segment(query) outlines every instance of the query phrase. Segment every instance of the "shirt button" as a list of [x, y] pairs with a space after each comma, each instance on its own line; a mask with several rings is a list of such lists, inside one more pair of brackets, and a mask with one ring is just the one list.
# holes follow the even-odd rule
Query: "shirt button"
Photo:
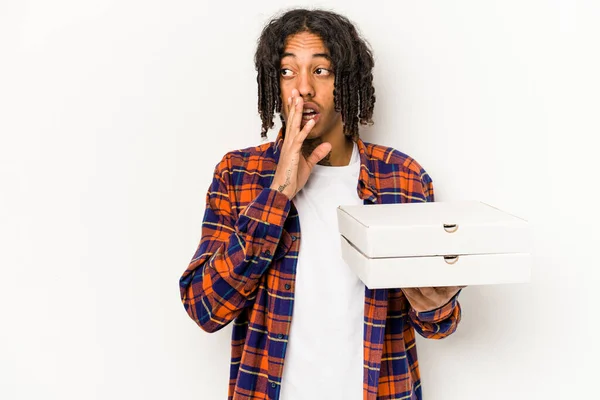
[[284, 338], [283, 337], [283, 334], [279, 334], [276, 336], [280, 339]]
[[265, 253], [265, 254], [267, 257], [271, 255], [271, 254], [270, 250], [266, 250]]
[[276, 386], [276, 385], [273, 381], [271, 384], [272, 389], [273, 388], [277, 387]]
[[289, 284], [285, 284], [285, 288], [286, 290], [290, 290], [291, 289], [291, 285]]
[[291, 236], [292, 241], [296, 241], [297, 239], [298, 238], [294, 235]]

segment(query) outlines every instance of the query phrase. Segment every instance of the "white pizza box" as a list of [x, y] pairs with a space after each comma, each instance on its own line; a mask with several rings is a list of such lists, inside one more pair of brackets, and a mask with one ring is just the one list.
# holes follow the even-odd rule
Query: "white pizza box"
[[531, 255], [526, 253], [486, 254], [443, 256], [402, 257], [386, 258], [368, 258], [358, 250], [345, 238], [341, 235], [342, 247], [342, 258], [369, 289], [390, 288], [434, 287], [449, 286], [464, 286], [517, 283], [525, 283], [530, 281], [531, 269]]
[[338, 220], [341, 237], [342, 258], [369, 289], [500, 284], [529, 282], [531, 273], [530, 234], [527, 221], [477, 201], [461, 201], [457, 202], [437, 202], [382, 205], [342, 206], [338, 207]]
[[481, 202], [468, 200], [462, 201], [362, 205], [339, 206], [337, 210], [339, 232], [343, 236], [366, 257], [373, 258], [442, 255], [525, 253], [530, 253], [530, 233], [528, 221]]

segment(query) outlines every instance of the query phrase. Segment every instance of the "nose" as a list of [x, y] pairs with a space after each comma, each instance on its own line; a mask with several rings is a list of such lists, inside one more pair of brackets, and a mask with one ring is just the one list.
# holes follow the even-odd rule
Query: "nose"
[[299, 93], [304, 100], [314, 97], [314, 92], [313, 77], [310, 71], [304, 70], [298, 76], [298, 85], [297, 90], [298, 88]]

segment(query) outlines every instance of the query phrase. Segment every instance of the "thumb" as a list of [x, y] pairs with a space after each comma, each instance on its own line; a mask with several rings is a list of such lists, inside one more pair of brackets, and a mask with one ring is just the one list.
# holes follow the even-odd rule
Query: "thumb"
[[311, 154], [306, 160], [311, 169], [319, 162], [328, 155], [332, 148], [332, 144], [325, 142], [315, 148]]

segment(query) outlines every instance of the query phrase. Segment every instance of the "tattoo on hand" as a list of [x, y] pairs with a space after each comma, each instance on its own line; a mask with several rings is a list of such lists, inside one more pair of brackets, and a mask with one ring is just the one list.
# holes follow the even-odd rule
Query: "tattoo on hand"
[[286, 171], [286, 180], [284, 184], [279, 186], [278, 191], [281, 192], [290, 184], [291, 168]]

